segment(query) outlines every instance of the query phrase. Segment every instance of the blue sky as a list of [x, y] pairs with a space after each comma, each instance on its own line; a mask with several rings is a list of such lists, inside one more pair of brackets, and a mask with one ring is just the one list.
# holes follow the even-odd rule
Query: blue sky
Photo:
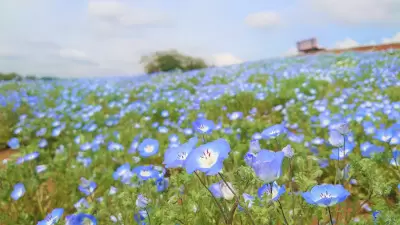
[[344, 47], [385, 42], [400, 42], [400, 1], [396, 0], [292, 0], [270, 1], [252, 0], [248, 1], [230, 0], [151, 0], [146, 1], [132, 0], [34, 0], [0, 0], [0, 71], [66, 77], [76, 77], [124, 75], [134, 75], [142, 72], [142, 67], [139, 63], [140, 56], [159, 50], [176, 49], [185, 53], [205, 58], [208, 62], [218, 65], [227, 65], [250, 60], [262, 59], [295, 53], [295, 41], [316, 36], [321, 46], [329, 48]]

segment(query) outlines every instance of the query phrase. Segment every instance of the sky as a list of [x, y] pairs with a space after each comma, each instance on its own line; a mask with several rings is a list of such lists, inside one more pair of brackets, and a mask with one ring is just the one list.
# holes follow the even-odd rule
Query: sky
[[143, 67], [140, 63], [141, 56], [157, 51], [175, 49], [183, 53], [204, 58], [207, 62], [220, 66], [235, 64], [243, 62], [295, 54], [295, 43], [300, 40], [316, 37], [321, 47], [328, 48], [342, 48], [362, 45], [395, 42], [400, 42], [400, 0], [283, 0], [277, 1], [253, 0], [102, 0], [0, 0], [0, 72], [16, 72], [23, 75], [74, 77], [127, 76], [143, 74]]

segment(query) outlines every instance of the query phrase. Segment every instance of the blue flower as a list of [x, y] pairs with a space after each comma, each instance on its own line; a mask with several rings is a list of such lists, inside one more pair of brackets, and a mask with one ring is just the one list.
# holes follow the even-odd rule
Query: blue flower
[[286, 134], [287, 132], [287, 128], [282, 124], [276, 124], [264, 130], [263, 130], [261, 134], [263, 138], [267, 140], [270, 139], [274, 139], [281, 135]]
[[162, 192], [168, 188], [169, 184], [169, 180], [168, 178], [160, 177], [162, 178], [158, 178], [156, 181], [156, 185], [157, 189], [158, 192]]
[[158, 171], [154, 169], [152, 165], [147, 165], [149, 166], [139, 166], [134, 168], [133, 171], [141, 180], [146, 180], [150, 179], [157, 178], [159, 177], [159, 173]]
[[137, 197], [136, 204], [137, 207], [142, 208], [146, 208], [150, 201], [150, 200], [141, 194], [140, 193]]
[[23, 183], [18, 183], [14, 185], [13, 190], [11, 194], [11, 198], [15, 200], [15, 201], [22, 197], [24, 195], [26, 191], [25, 187]]
[[53, 210], [52, 211], [51, 213], [47, 215], [45, 219], [41, 221], [39, 221], [37, 225], [55, 225], [61, 218], [64, 212], [64, 209], [62, 208], [57, 208]]
[[39, 142], [38, 146], [41, 148], [45, 148], [48, 144], [47, 140], [45, 139], [41, 139]]
[[344, 145], [344, 141], [345, 141], [343, 136], [339, 131], [335, 130], [331, 130], [329, 134], [329, 143], [333, 146], [338, 147], [342, 147]]
[[163, 165], [164, 163], [166, 168], [175, 168], [183, 166], [184, 163], [187, 157], [190, 153], [195, 147], [198, 141], [197, 137], [193, 137], [186, 143], [180, 146], [172, 148], [167, 149], [164, 155], [164, 160]]
[[97, 225], [97, 219], [92, 215], [83, 213], [79, 213], [77, 214], [66, 216], [66, 225]]
[[340, 148], [332, 149], [332, 152], [330, 156], [330, 159], [335, 160], [342, 160], [348, 156], [353, 150], [355, 146], [355, 144], [350, 142], [348, 144], [346, 141], [346, 144], [345, 149]]
[[113, 174], [113, 178], [114, 180], [118, 180], [120, 178], [125, 176], [130, 175], [131, 171], [130, 170], [130, 164], [128, 163], [126, 163], [124, 164], [117, 168], [117, 169]]
[[[233, 192], [232, 194], [231, 188], [234, 192], [235, 191], [232, 184], [228, 182], [225, 185], [225, 182], [221, 180], [221, 181], [212, 184], [209, 188], [215, 198], [223, 198], [226, 200], [232, 200], [235, 196]], [[228, 186], [229, 184], [229, 188]]]
[[[247, 207], [250, 208], [251, 208], [254, 202], [255, 197], [249, 194], [245, 193], [242, 194], [244, 195], [242, 195], [244, 199], [245, 203], [248, 203]], [[243, 207], [239, 205], [238, 208], [241, 211], [243, 211]]]
[[221, 171], [223, 166], [223, 160], [227, 158], [230, 151], [230, 147], [228, 142], [224, 139], [219, 139], [214, 141], [213, 141], [200, 146], [194, 150], [190, 152], [184, 163], [184, 166], [189, 174], [190, 174], [197, 170], [201, 171], [209, 175], [214, 175]]
[[361, 153], [363, 157], [368, 157], [368, 158], [372, 157], [373, 154], [376, 154], [384, 152], [385, 148], [380, 146], [375, 146], [377, 145], [372, 144], [369, 142], [364, 142], [366, 143], [362, 143], [360, 146]]
[[275, 201], [277, 201], [282, 194], [285, 193], [286, 189], [285, 190], [285, 185], [280, 186], [275, 182], [273, 182], [272, 185], [272, 190], [271, 188], [271, 184], [265, 184], [259, 188], [257, 193], [259, 198], [261, 199], [266, 195], [268, 196], [268, 200]]
[[324, 207], [329, 207], [335, 205], [335, 204], [343, 202], [350, 194], [342, 185], [322, 184], [321, 185], [317, 185], [312, 188], [310, 192], [304, 192], [302, 195], [306, 202], [310, 204], [319, 206]]
[[230, 120], [232, 121], [240, 119], [243, 117], [243, 113], [241, 112], [234, 112], [232, 113], [227, 115]]
[[8, 142], [7, 144], [10, 148], [14, 150], [19, 148], [20, 146], [19, 140], [16, 138], [11, 138]]
[[254, 139], [250, 141], [249, 152], [253, 152], [255, 153], [260, 151], [261, 149], [259, 142], [259, 141], [260, 140]]
[[284, 154], [282, 151], [276, 152], [275, 152], [268, 150], [261, 150], [257, 155], [255, 159], [252, 164], [252, 167], [259, 179], [260, 179], [266, 183], [271, 183], [276, 180], [281, 176], [281, 166], [284, 158]]
[[389, 128], [386, 129], [382, 128], [380, 129], [375, 133], [374, 138], [377, 140], [384, 142], [390, 142], [390, 141], [394, 134], [393, 129]]
[[158, 153], [159, 149], [159, 144], [157, 140], [149, 138], [142, 140], [142, 142], [139, 146], [138, 149], [140, 156], [145, 157], [149, 157], [154, 155]]
[[97, 188], [97, 184], [93, 181], [86, 180], [85, 178], [81, 178], [81, 183], [78, 188], [80, 192], [84, 193], [87, 197], [88, 196], [93, 193], [96, 188]]
[[193, 129], [197, 132], [201, 134], [209, 134], [213, 131], [215, 126], [213, 121], [205, 119], [206, 118], [198, 118], [198, 119], [194, 121], [192, 125], [193, 125]]

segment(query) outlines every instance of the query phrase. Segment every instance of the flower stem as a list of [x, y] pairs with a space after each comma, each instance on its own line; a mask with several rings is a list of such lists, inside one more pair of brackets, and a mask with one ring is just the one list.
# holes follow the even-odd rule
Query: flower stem
[[[239, 201], [240, 198], [239, 197], [226, 181], [221, 173], [220, 172], [218, 173], [221, 178], [225, 184], [234, 195], [236, 198], [239, 203]], [[252, 224], [255, 225], [255, 224], [250, 213], [248, 211], [246, 206], [244, 204], [243, 208], [245, 213], [249, 218]]]
[[149, 225], [151, 225], [151, 221], [148, 210], [147, 209], [146, 207], [145, 209], [149, 223]]
[[329, 213], [330, 221], [331, 225], [333, 225], [333, 221], [330, 209], [330, 207], [327, 207], [328, 213]]
[[224, 221], [226, 225], [228, 221], [226, 216], [223, 210], [221, 205], [219, 203], [215, 197], [209, 189], [201, 179], [196, 170], [195, 172], [194, 172], [197, 177], [201, 183], [204, 187], [204, 188], [208, 190], [208, 191], [211, 195], [219, 209], [224, 218]]
[[285, 214], [283, 210], [282, 204], [281, 204], [280, 200], [277, 200], [278, 203], [283, 217], [284, 219], [285, 224], [288, 225], [289, 225], [286, 218]]

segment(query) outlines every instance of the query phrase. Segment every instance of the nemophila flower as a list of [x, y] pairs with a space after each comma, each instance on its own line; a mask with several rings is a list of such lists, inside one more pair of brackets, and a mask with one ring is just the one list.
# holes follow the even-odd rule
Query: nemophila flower
[[292, 145], [288, 145], [282, 149], [282, 153], [283, 152], [285, 157], [290, 158], [292, 158], [294, 155], [294, 151], [292, 147], [290, 146]]
[[120, 222], [122, 223], [120, 224], [124, 224], [122, 222], [122, 215], [123, 214], [119, 213], [118, 216], [111, 215], [110, 218], [111, 221], [115, 223]]
[[158, 132], [161, 133], [168, 133], [168, 128], [164, 126], [160, 126], [159, 128], [158, 126]]
[[224, 139], [219, 139], [214, 141], [213, 141], [200, 146], [194, 150], [190, 152], [185, 161], [184, 166], [189, 174], [190, 174], [197, 170], [201, 171], [209, 175], [214, 175], [221, 171], [223, 166], [223, 160], [227, 158], [230, 151], [230, 147], [228, 142]]
[[113, 174], [113, 179], [116, 180], [120, 180], [124, 183], [129, 183], [133, 175], [132, 171], [131, 171], [129, 163], [125, 163], [116, 169], [116, 170]]
[[136, 202], [136, 206], [140, 208], [146, 208], [147, 206], [150, 202], [150, 200], [146, 197], [141, 194], [140, 193], [137, 197]]
[[392, 153], [392, 159], [390, 160], [390, 164], [394, 166], [400, 166], [400, 151], [396, 150], [393, 150]]
[[344, 122], [340, 122], [342, 123], [335, 124], [335, 128], [339, 133], [343, 135], [347, 135], [350, 131], [348, 123]]
[[159, 177], [159, 173], [158, 171], [154, 169], [152, 165], [147, 165], [149, 166], [140, 166], [136, 167], [131, 171], [134, 173], [142, 180], [146, 180], [150, 179], [157, 178]]
[[39, 165], [37, 166], [36, 167], [36, 171], [37, 173], [41, 173], [45, 171], [46, 169], [47, 171], [47, 165]]
[[[247, 207], [250, 208], [251, 208], [254, 202], [255, 197], [249, 194], [245, 193], [242, 194], [242, 195], [244, 199], [245, 203], [247, 203]], [[243, 207], [239, 205], [238, 208], [241, 211], [243, 211]]]
[[329, 133], [329, 143], [333, 146], [337, 147], [341, 147], [343, 146], [345, 141], [343, 136], [339, 131], [335, 130], [331, 130]]
[[169, 142], [172, 143], [179, 143], [179, 136], [175, 134], [171, 134], [168, 139], [169, 139]]
[[76, 210], [83, 210], [81, 209], [89, 208], [90, 207], [89, 202], [84, 198], [82, 198], [78, 200], [79, 201], [75, 203], [74, 206]]
[[252, 165], [251, 165], [257, 177], [266, 183], [271, 183], [276, 180], [281, 176], [281, 168], [284, 156], [284, 155], [283, 151], [275, 152], [268, 150], [261, 150], [253, 161]]
[[198, 133], [201, 134], [210, 134], [214, 130], [215, 126], [213, 121], [205, 119], [206, 118], [198, 118], [192, 123], [193, 129], [194, 130]]
[[7, 144], [11, 149], [15, 150], [19, 148], [20, 146], [20, 144], [18, 138], [11, 138], [7, 143]]
[[66, 225], [97, 225], [97, 220], [93, 215], [82, 213], [77, 213], [79, 214], [75, 214], [67, 216], [66, 217]]
[[139, 145], [139, 141], [140, 135], [137, 135], [132, 142], [128, 151], [128, 153], [132, 154], [135, 153]]
[[183, 128], [183, 133], [188, 136], [191, 136], [193, 134], [193, 130], [190, 128], [185, 128], [184, 130]]
[[400, 133], [398, 130], [397, 133], [394, 134], [389, 143], [391, 145], [399, 145], [400, 143]]
[[157, 140], [149, 138], [147, 138], [142, 141], [138, 147], [138, 151], [141, 157], [149, 157], [154, 155], [158, 153], [159, 149], [159, 143]]
[[110, 195], [115, 195], [117, 193], [118, 189], [116, 187], [112, 186], [111, 186], [108, 193]]
[[192, 137], [194, 138], [189, 139], [189, 141], [185, 143], [180, 146], [167, 149], [164, 155], [164, 159], [163, 164], [164, 164], [166, 168], [173, 168], [182, 167], [186, 159], [189, 154], [196, 146], [198, 140], [197, 137]]
[[158, 192], [162, 192], [168, 188], [169, 184], [169, 179], [167, 178], [161, 177], [157, 179], [156, 182], [156, 187]]
[[[231, 190], [235, 191], [232, 184], [229, 182], [226, 183], [222, 181], [215, 183], [210, 186], [209, 189], [212, 193], [215, 198], [223, 198], [226, 200], [232, 200], [235, 196], [235, 195]], [[229, 184], [229, 188], [228, 186]]]
[[377, 146], [368, 142], [364, 142], [366, 143], [362, 143], [360, 146], [361, 153], [363, 157], [368, 157], [368, 158], [372, 157], [373, 154], [378, 154], [384, 152], [385, 148], [381, 146]]
[[346, 143], [345, 149], [341, 148], [332, 149], [332, 152], [330, 156], [330, 159], [335, 160], [342, 160], [348, 156], [353, 150], [355, 146], [355, 144], [350, 142], [348, 143]]
[[258, 140], [254, 139], [250, 141], [249, 152], [251, 152], [255, 153], [260, 151], [261, 149], [260, 145]]
[[329, 207], [335, 205], [335, 204], [343, 202], [350, 194], [342, 185], [322, 184], [321, 185], [317, 185], [312, 188], [309, 192], [303, 192], [302, 196], [308, 204], [316, 205], [318, 206], [325, 207]]
[[277, 201], [284, 192], [285, 194], [286, 188], [285, 190], [285, 185], [280, 186], [275, 182], [273, 182], [271, 187], [271, 184], [265, 184], [259, 188], [257, 193], [259, 198], [262, 199], [266, 196], [267, 200], [272, 201]]
[[97, 187], [97, 185], [94, 181], [90, 181], [82, 177], [81, 179], [81, 183], [78, 188], [80, 192], [81, 192], [87, 196], [88, 196], [94, 192]]
[[282, 124], [276, 124], [262, 131], [262, 135], [263, 139], [269, 140], [267, 139], [274, 139], [281, 135], [286, 134], [287, 130], [287, 128]]
[[25, 155], [21, 157], [16, 160], [16, 164], [21, 164], [25, 162], [33, 160], [39, 157], [39, 152], [32, 152], [34, 153], [30, 153]]
[[15, 201], [22, 197], [24, 195], [26, 191], [25, 187], [23, 183], [18, 183], [14, 185], [13, 190], [11, 194], [11, 198], [15, 200]]
[[251, 152], [247, 152], [244, 156], [244, 160], [245, 162], [248, 166], [252, 166], [253, 162], [254, 162], [256, 157], [256, 153]]
[[21, 133], [23, 129], [21, 128], [23, 127], [18, 127], [14, 130], [14, 134], [16, 134], [16, 135]]
[[230, 120], [232, 121], [240, 119], [243, 117], [243, 113], [241, 112], [234, 112], [230, 114], [228, 112], [228, 115], [227, 115]]
[[374, 139], [384, 142], [390, 142], [390, 141], [393, 136], [393, 130], [389, 128], [385, 129], [386, 128], [383, 128], [379, 129], [376, 133], [375, 131]]
[[39, 147], [41, 148], [45, 148], [48, 144], [47, 140], [45, 139], [41, 139], [38, 144]]
[[92, 145], [91, 143], [87, 142], [81, 145], [80, 146], [80, 150], [82, 151], [86, 151], [91, 149]]
[[372, 214], [373, 219], [374, 223], [376, 223], [379, 216], [381, 212], [379, 211], [374, 211]]
[[161, 113], [161, 116], [165, 118], [169, 116], [169, 112], [167, 110], [163, 110]]
[[137, 214], [136, 212], [134, 215], [134, 219], [136, 222], [137, 223], [141, 225], [145, 225], [147, 224], [143, 221], [147, 218], [147, 214], [146, 210], [139, 210]]
[[111, 142], [108, 143], [108, 145], [107, 150], [112, 152], [116, 151], [120, 151], [124, 150], [124, 148], [122, 144], [116, 143], [111, 141]]
[[364, 121], [363, 124], [364, 131], [367, 135], [371, 135], [375, 133], [376, 132], [376, 128], [374, 124], [372, 123], [374, 122], [368, 121]]
[[64, 209], [62, 208], [55, 208], [57, 209], [53, 209], [51, 213], [46, 216], [44, 220], [39, 221], [37, 225], [53, 225], [57, 224], [57, 222], [61, 219], [64, 212]]
[[288, 131], [287, 133], [287, 137], [290, 141], [298, 143], [301, 143], [304, 139], [304, 134], [296, 134], [292, 132]]
[[57, 127], [53, 129], [52, 132], [52, 136], [54, 137], [58, 137], [62, 131], [64, 129], [61, 127]]
[[324, 143], [324, 139], [320, 138], [321, 137], [317, 137], [312, 140], [311, 141], [312, 144], [317, 145], [322, 145]]
[[39, 129], [36, 133], [36, 136], [39, 137], [41, 137], [45, 135], [47, 131], [47, 128], [43, 128]]

